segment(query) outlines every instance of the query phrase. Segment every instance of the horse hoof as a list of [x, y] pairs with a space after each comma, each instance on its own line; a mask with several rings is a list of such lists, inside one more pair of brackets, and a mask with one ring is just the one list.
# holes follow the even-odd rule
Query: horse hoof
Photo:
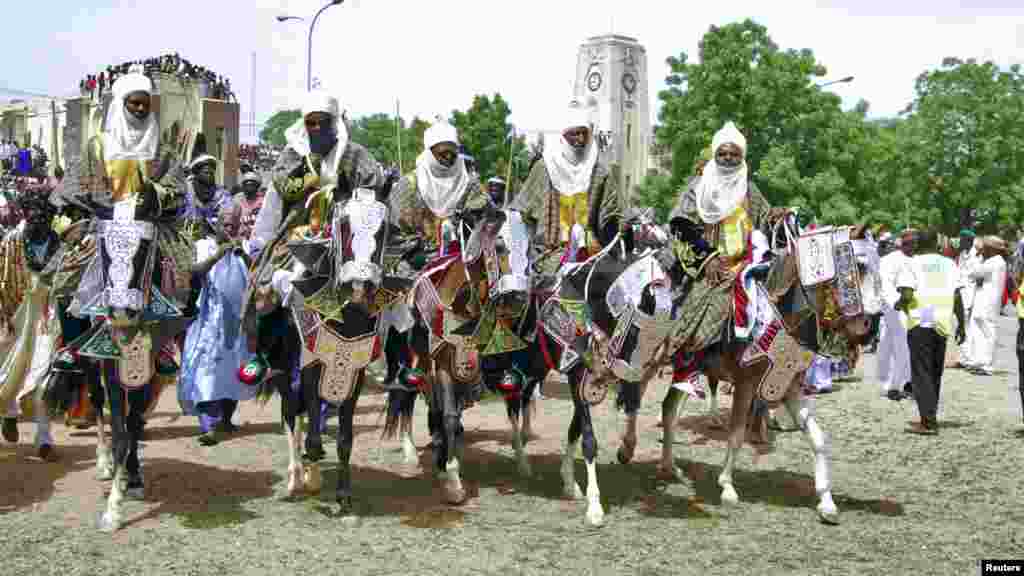
[[449, 485], [445, 485], [444, 494], [446, 503], [453, 505], [459, 505], [463, 503], [467, 500], [467, 495], [465, 490], [461, 487], [453, 487]]
[[353, 500], [351, 496], [345, 496], [341, 497], [338, 497], [336, 501], [337, 506], [335, 514], [335, 517], [346, 522], [353, 521], [357, 519], [355, 512]]
[[599, 527], [603, 525], [604, 517], [604, 512], [599, 505], [588, 507], [586, 515], [586, 523], [593, 527]]
[[99, 518], [97, 524], [98, 529], [102, 532], [111, 533], [121, 529], [121, 522], [119, 517], [108, 512], [104, 512]]
[[831, 500], [831, 498], [829, 498], [820, 502], [817, 507], [818, 514], [821, 521], [823, 523], [831, 525], [839, 525], [839, 510]]
[[44, 444], [38, 447], [37, 456], [42, 460], [46, 462], [52, 462], [57, 460], [57, 456], [55, 451], [51, 445], [47, 444]]
[[303, 476], [303, 485], [306, 492], [312, 494], [319, 494], [322, 487], [322, 479], [319, 467], [317, 464], [311, 464], [304, 467]]
[[738, 505], [739, 501], [738, 495], [732, 485], [726, 485], [723, 489], [721, 494], [721, 498], [722, 504], [729, 506], [734, 506]]

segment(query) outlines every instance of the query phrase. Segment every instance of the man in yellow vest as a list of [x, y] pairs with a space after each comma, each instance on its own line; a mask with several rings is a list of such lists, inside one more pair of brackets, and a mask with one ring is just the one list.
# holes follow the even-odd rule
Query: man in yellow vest
[[905, 267], [898, 276], [896, 285], [900, 292], [900, 298], [894, 308], [906, 312], [908, 319], [908, 335], [913, 393], [918, 405], [920, 421], [913, 424], [908, 432], [925, 435], [934, 435], [938, 433], [938, 426], [936, 417], [942, 377], [947, 339], [952, 334], [954, 313], [954, 307], [959, 271], [954, 261], [938, 253], [934, 234], [919, 234], [903, 238], [904, 243], [910, 240], [912, 255], [910, 265]]

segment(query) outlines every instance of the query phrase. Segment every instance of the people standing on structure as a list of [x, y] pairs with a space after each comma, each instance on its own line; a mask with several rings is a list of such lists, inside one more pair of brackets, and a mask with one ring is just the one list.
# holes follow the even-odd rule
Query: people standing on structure
[[909, 431], [918, 434], [933, 435], [938, 433], [937, 410], [940, 394], [947, 339], [952, 333], [953, 327], [955, 292], [959, 274], [954, 261], [937, 253], [935, 235], [919, 235], [911, 240], [913, 255], [909, 264], [901, 269], [896, 284], [901, 296], [895, 308], [908, 314], [908, 341], [910, 350], [913, 394], [918, 406], [920, 421], [913, 423]]
[[984, 260], [968, 277], [977, 284], [977, 292], [967, 331], [967, 339], [969, 354], [965, 369], [976, 375], [992, 375], [997, 335], [996, 321], [999, 317], [1005, 285], [1007, 265], [1004, 256], [1007, 250], [1007, 243], [997, 236], [988, 236], [983, 240], [981, 253]]

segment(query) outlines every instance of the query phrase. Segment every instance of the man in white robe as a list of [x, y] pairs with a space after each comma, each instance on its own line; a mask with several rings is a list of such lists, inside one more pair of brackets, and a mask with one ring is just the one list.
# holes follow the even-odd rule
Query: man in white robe
[[956, 261], [959, 272], [957, 287], [962, 305], [963, 323], [957, 330], [957, 338], [959, 345], [959, 359], [957, 367], [964, 368], [969, 364], [969, 350], [966, 338], [967, 327], [976, 294], [976, 286], [974, 281], [970, 279], [970, 275], [982, 262], [980, 251], [981, 239], [975, 237], [975, 233], [967, 228], [960, 231], [959, 252]]
[[989, 236], [984, 239], [982, 246], [983, 264], [970, 273], [970, 279], [978, 283], [974, 306], [968, 322], [967, 339], [969, 354], [966, 369], [976, 375], [992, 375], [997, 333], [996, 322], [1000, 315], [1003, 293], [1005, 289], [1007, 264], [1004, 257], [1007, 249], [1006, 241], [996, 236]]
[[877, 372], [882, 396], [897, 401], [904, 397], [904, 391], [909, 390], [911, 381], [910, 358], [906, 327], [906, 314], [893, 308], [899, 299], [899, 292], [896, 285], [897, 279], [905, 267], [909, 265], [911, 245], [897, 240], [898, 248], [882, 258], [879, 263], [882, 288], [882, 309], [884, 325], [880, 340], [877, 357]]

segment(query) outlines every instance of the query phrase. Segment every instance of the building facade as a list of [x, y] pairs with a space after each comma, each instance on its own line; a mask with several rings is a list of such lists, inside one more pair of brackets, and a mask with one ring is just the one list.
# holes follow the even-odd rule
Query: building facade
[[[168, 74], [156, 74], [153, 78], [155, 92], [151, 100], [151, 111], [156, 115], [161, 133], [161, 142], [175, 143], [184, 133], [189, 159], [200, 153], [211, 154], [219, 160], [217, 180], [229, 189], [237, 182], [239, 171], [239, 103], [206, 98], [206, 87], [204, 83], [187, 80]], [[76, 192], [80, 182], [85, 183], [89, 178], [87, 165], [90, 152], [90, 144], [100, 137], [111, 95], [107, 93], [99, 100], [86, 96], [68, 100], [66, 104], [66, 124], [63, 131], [65, 167], [65, 189]]]
[[620, 186], [631, 199], [634, 189], [647, 174], [649, 167], [648, 157], [651, 134], [646, 50], [633, 37], [610, 34], [590, 38], [579, 46], [573, 96], [579, 103], [597, 106], [597, 130], [608, 143], [608, 161], [619, 165], [621, 172]]

